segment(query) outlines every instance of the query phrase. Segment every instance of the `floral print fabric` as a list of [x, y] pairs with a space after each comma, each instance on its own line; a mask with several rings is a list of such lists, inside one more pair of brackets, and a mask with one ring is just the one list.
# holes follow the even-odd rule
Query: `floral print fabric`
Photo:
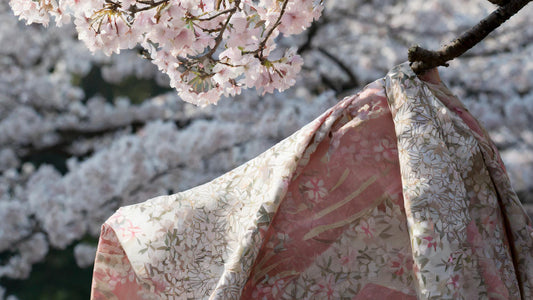
[[444, 299], [532, 299], [533, 278], [533, 228], [510, 185], [497, 151], [483, 129], [438, 78], [436, 69], [418, 79], [406, 63], [391, 70], [387, 76], [370, 84], [359, 94], [346, 98], [314, 121], [250, 162], [206, 184], [175, 195], [159, 197], [140, 204], [121, 208], [103, 225], [93, 276], [92, 299]]

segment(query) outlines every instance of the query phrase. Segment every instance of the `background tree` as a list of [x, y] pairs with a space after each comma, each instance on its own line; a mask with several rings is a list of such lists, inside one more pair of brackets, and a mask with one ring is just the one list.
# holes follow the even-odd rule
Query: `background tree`
[[[293, 46], [302, 58], [300, 75], [291, 89], [261, 96], [242, 87], [257, 87], [256, 81], [246, 82], [247, 74], [226, 77], [232, 95], [233, 81], [243, 80], [240, 94], [202, 109], [181, 101], [175, 90], [169, 88], [172, 76], [162, 74], [156, 65], [142, 56], [150, 55], [135, 47], [109, 57], [97, 50], [93, 56], [79, 40], [73, 24], [47, 28], [18, 21], [6, 2], [0, 3], [0, 216], [0, 294], [17, 296], [21, 299], [86, 299], [90, 284], [90, 272], [100, 225], [120, 206], [137, 203], [158, 195], [177, 192], [210, 180], [257, 155], [305, 124], [346, 95], [353, 93], [369, 82], [383, 76], [392, 66], [407, 60], [407, 48], [414, 44], [435, 50], [494, 10], [494, 5], [483, 0], [469, 1], [328, 0], [321, 18], [305, 32], [287, 37], [272, 33], [268, 40], [277, 45], [268, 61], [274, 61], [289, 53], [287, 60], [296, 58], [295, 52], [285, 51]], [[526, 7], [483, 42], [441, 70], [441, 77], [484, 124], [499, 147], [515, 187], [523, 203], [533, 203], [533, 126], [533, 44], [533, 24], [530, 7]], [[265, 39], [261, 39], [248, 50], [272, 76], [279, 75], [253, 54]], [[245, 28], [268, 34], [269, 29], [258, 22]], [[199, 94], [214, 86], [212, 81], [191, 91]], [[214, 19], [226, 20], [233, 6], [220, 6], [221, 10], [230, 10]], [[117, 23], [131, 21], [126, 16], [118, 16]], [[286, 2], [276, 2], [278, 15]], [[220, 62], [222, 51], [211, 53]], [[278, 87], [268, 84], [261, 93]], [[98, 23], [92, 23], [92, 30], [98, 29]], [[41, 4], [52, 3], [46, 0], [34, 2]], [[209, 97], [202, 104], [216, 101]], [[31, 6], [34, 1], [20, 1]], [[216, 40], [216, 30], [209, 34]], [[74, 259], [80, 268], [73, 268]], [[67, 275], [65, 281], [57, 274]]]

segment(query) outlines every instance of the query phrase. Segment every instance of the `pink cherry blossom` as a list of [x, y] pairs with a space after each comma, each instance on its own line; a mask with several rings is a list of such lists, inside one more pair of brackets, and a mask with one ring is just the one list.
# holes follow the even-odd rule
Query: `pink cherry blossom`
[[147, 51], [154, 64], [164, 73], [170, 77], [170, 82], [183, 100], [202, 106], [216, 103], [222, 95], [231, 96], [239, 94], [243, 88], [255, 88], [262, 94], [285, 90], [294, 84], [296, 75], [301, 70], [302, 60], [293, 50], [277, 60], [269, 56], [276, 47], [274, 40], [281, 32], [286, 35], [301, 33], [320, 15], [322, 2], [314, 0], [255, 1], [243, 0], [219, 3], [213, 0], [157, 0], [151, 1], [129, 0], [98, 0], [90, 1], [68, 0], [11, 0], [10, 4], [15, 14], [29, 23], [48, 24], [52, 15], [59, 25], [73, 17], [80, 38], [92, 52], [101, 51], [108, 55], [141, 45]]

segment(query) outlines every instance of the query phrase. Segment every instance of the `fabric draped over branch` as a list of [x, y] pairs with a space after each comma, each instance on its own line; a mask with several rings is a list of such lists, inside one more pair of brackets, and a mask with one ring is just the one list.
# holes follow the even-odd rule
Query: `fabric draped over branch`
[[439, 79], [435, 69], [419, 79], [406, 63], [392, 69], [386, 77], [373, 82], [356, 95], [346, 98], [314, 121], [251, 161], [206, 184], [174, 195], [155, 198], [140, 204], [120, 208], [103, 226], [94, 270], [92, 299], [338, 299], [414, 299], [418, 298], [459, 299], [531, 299], [533, 283], [533, 227], [511, 187], [498, 153], [485, 131]]

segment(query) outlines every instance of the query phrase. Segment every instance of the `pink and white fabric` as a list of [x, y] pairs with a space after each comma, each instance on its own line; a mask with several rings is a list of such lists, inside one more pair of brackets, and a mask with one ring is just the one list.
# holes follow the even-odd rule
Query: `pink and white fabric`
[[533, 227], [511, 187], [498, 153], [485, 131], [439, 79], [435, 69], [419, 79], [405, 63], [392, 69], [386, 77], [370, 84], [359, 94], [346, 98], [314, 121], [253, 160], [206, 184], [187, 191], [119, 209], [103, 226], [94, 271], [91, 299], [531, 299], [533, 295]]

